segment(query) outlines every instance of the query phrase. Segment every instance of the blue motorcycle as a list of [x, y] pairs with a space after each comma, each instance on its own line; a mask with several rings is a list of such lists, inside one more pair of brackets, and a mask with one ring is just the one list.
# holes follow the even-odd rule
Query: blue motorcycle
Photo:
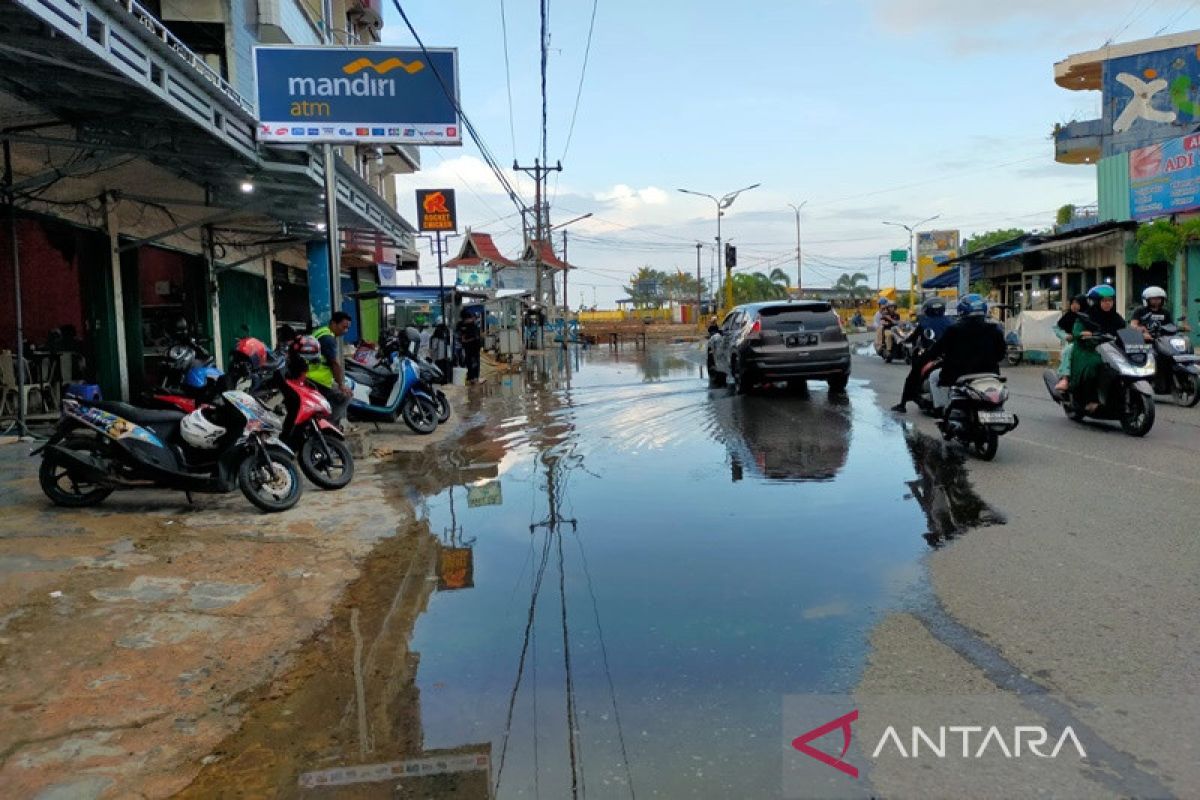
[[192, 493], [228, 493], [238, 487], [249, 501], [265, 512], [283, 511], [295, 505], [302, 492], [302, 481], [291, 450], [279, 440], [283, 422], [248, 394], [232, 391], [223, 393], [214, 404], [190, 412], [143, 409], [115, 401], [86, 402], [71, 398], [64, 399], [59, 424], [50, 439], [32, 454], [42, 456], [38, 480], [43, 491], [55, 505], [76, 508], [99, 504], [115, 490], [161, 488]]
[[439, 407], [416, 362], [393, 351], [384, 362], [387, 366], [368, 367], [352, 360], [346, 362], [347, 383], [353, 392], [347, 411], [347, 416], [351, 421], [394, 422], [400, 416], [411, 430], [421, 435], [433, 433], [439, 423]]

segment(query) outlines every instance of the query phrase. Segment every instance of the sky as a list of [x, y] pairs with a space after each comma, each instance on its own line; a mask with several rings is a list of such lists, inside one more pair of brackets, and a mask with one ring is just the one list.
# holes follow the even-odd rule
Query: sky
[[[1096, 202], [1095, 166], [1056, 165], [1051, 132], [1056, 123], [1100, 117], [1100, 92], [1070, 92], [1053, 83], [1054, 62], [1105, 45], [1200, 27], [1199, 0], [748, 0], [553, 0], [550, 4], [547, 152], [563, 169], [548, 180], [552, 225], [593, 214], [554, 233], [557, 250], [567, 230], [571, 305], [612, 307], [639, 266], [696, 272], [697, 243], [702, 243], [702, 273], [706, 280], [715, 262], [716, 211], [713, 201], [679, 192], [680, 187], [719, 196], [758, 182], [761, 186], [739, 196], [722, 220], [722, 235], [738, 247], [738, 271], [796, 271], [796, 217], [789, 204], [800, 205], [804, 287], [829, 286], [843, 273], [863, 272], [875, 286], [880, 254], [907, 246], [907, 233], [882, 221], [913, 223], [940, 214], [933, 226], [970, 233], [999, 228], [1045, 229], [1062, 204], [1088, 205]], [[459, 48], [461, 106], [502, 168], [530, 164], [540, 153], [539, 1], [533, 0], [461, 0], [455, 3], [405, 3], [405, 10], [425, 45]], [[461, 227], [493, 234], [503, 253], [515, 257], [522, 246], [521, 218], [470, 141], [460, 148], [422, 147], [422, 171], [399, 179], [402, 214], [415, 221], [414, 188], [454, 188]], [[385, 0], [385, 43], [415, 44], [390, 0]], [[508, 171], [526, 203], [533, 205], [533, 182]], [[436, 261], [424, 249], [421, 280], [436, 283]], [[596, 13], [586, 72], [581, 79], [593, 6]], [[885, 258], [880, 279], [891, 286], [891, 269]]]

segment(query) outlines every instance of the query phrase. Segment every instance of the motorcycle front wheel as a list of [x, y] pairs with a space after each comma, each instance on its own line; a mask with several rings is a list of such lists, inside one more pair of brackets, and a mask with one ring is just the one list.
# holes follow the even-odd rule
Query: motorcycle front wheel
[[312, 434], [305, 437], [298, 452], [299, 465], [306, 477], [321, 489], [334, 490], [343, 488], [351, 482], [354, 474], [354, 460], [349, 448], [344, 441], [332, 436], [320, 436]]
[[1193, 407], [1200, 402], [1200, 388], [1196, 375], [1175, 375], [1172, 390], [1172, 397], [1177, 404], [1184, 407]]
[[1144, 395], [1130, 386], [1125, 411], [1121, 418], [1121, 425], [1124, 432], [1128, 435], [1136, 437], [1145, 436], [1152, 428], [1155, 418], [1154, 398]]
[[296, 505], [302, 493], [302, 482], [300, 471], [295, 462], [285, 451], [270, 446], [257, 452], [250, 452], [238, 468], [238, 485], [247, 500], [264, 512], [271, 513], [284, 511]]
[[402, 404], [401, 415], [406, 425], [414, 432], [421, 435], [433, 434], [438, 425], [438, 410], [432, 401], [411, 394]]
[[434, 389], [434, 396], [437, 404], [438, 414], [438, 423], [443, 424], [451, 418], [452, 414], [452, 409], [449, 401], [444, 392], [439, 389]]

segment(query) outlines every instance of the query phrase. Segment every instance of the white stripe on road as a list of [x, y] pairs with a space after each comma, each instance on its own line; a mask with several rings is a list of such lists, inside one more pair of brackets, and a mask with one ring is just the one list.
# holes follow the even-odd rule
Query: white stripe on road
[[1016, 436], [1008, 435], [1005, 439], [1048, 449], [1077, 458], [1105, 464], [1111, 466], [1129, 469], [1143, 474], [1175, 481], [1200, 487], [1200, 480], [1176, 474], [1162, 472], [1126, 462], [1117, 461], [1048, 444], [1044, 442]]

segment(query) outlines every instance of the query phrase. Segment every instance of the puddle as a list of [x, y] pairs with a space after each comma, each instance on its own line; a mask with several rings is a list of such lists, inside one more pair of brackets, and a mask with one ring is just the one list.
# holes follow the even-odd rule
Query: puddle
[[282, 796], [305, 796], [337, 786], [343, 796], [443, 797], [692, 796], [765, 797], [779, 794], [781, 699], [784, 694], [846, 692], [856, 684], [874, 622], [924, 592], [921, 556], [968, 528], [1002, 521], [969, 489], [959, 460], [935, 441], [915, 436], [880, 411], [869, 389], [853, 382], [847, 394], [774, 392], [743, 398], [706, 387], [696, 348], [684, 345], [639, 352], [551, 352], [530, 370], [483, 387], [461, 411], [482, 422], [438, 452], [405, 456], [395, 470], [397, 485], [415, 501], [419, 522], [379, 546], [328, 629], [305, 648], [300, 667], [254, 707], [248, 722], [191, 789], [194, 797], [274, 788]]

